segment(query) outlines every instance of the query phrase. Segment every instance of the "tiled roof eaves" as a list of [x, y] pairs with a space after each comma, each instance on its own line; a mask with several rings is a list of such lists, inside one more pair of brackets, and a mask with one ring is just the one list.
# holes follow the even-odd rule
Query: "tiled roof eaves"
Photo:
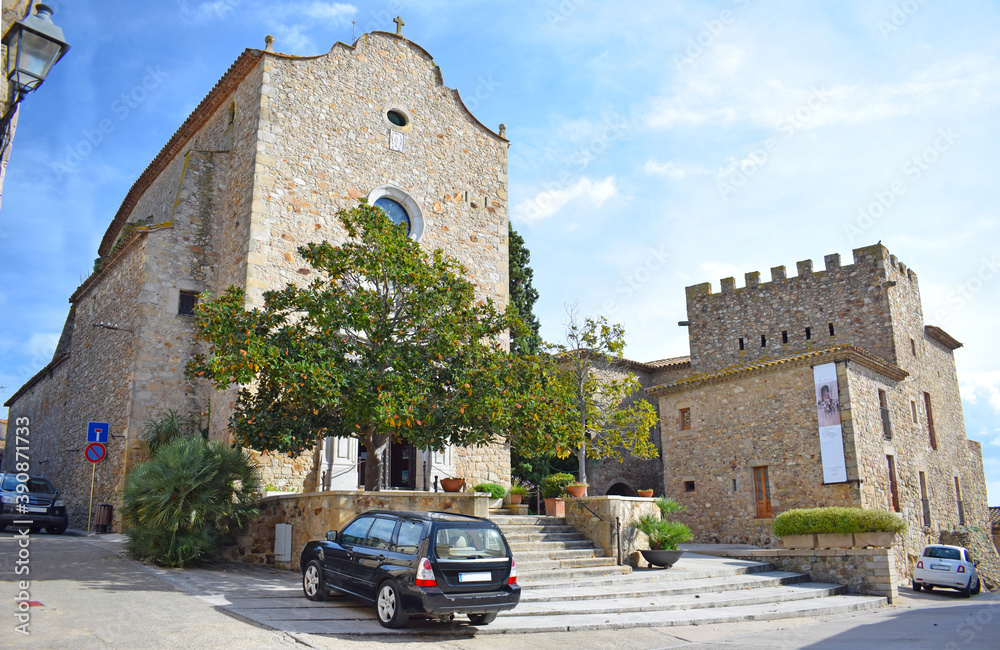
[[172, 227], [172, 222], [165, 222], [151, 227], [139, 227], [126, 237], [111, 253], [104, 262], [99, 272], [92, 273], [74, 292], [69, 299], [69, 303], [74, 303], [88, 293], [103, 275], [122, 259], [126, 251], [131, 249], [134, 243], [138, 241], [152, 231]]
[[691, 387], [719, 383], [748, 376], [790, 368], [842, 360], [851, 360], [891, 379], [899, 381], [908, 376], [907, 372], [871, 353], [852, 345], [840, 345], [757, 364], [734, 366], [718, 371], [696, 375], [666, 384], [646, 388], [647, 395], [656, 396], [685, 390]]
[[257, 64], [263, 56], [263, 51], [256, 49], [246, 49], [237, 59], [164, 146], [131, 187], [104, 236], [98, 250], [99, 255], [104, 256], [110, 251], [120, 230], [140, 198], [149, 186], [175, 156], [179, 154], [187, 142], [208, 120], [239, 83]]
[[5, 402], [4, 406], [9, 407], [23, 394], [44, 378], [46, 375], [50, 376], [53, 371], [67, 359], [71, 354], [67, 353], [55, 358], [32, 377]]
[[942, 329], [938, 327], [930, 325], [926, 325], [925, 328], [925, 332], [943, 345], [953, 350], [963, 347], [963, 344], [955, 339]]

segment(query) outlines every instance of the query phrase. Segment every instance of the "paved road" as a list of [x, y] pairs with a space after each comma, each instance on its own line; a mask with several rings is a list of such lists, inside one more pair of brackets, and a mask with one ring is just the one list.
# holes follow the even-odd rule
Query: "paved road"
[[[997, 648], [1000, 644], [1000, 596], [984, 593], [968, 601], [951, 592], [903, 593], [900, 604], [865, 614], [714, 625], [544, 634], [475, 636], [467, 625], [449, 626], [436, 622], [422, 623], [408, 635], [388, 635], [374, 620], [370, 610], [344, 598], [314, 605], [300, 596], [297, 574], [265, 568], [224, 565], [181, 571], [148, 567], [121, 557], [121, 536], [55, 537], [38, 534], [29, 539], [30, 598], [38, 604], [30, 608], [30, 637], [15, 632], [17, 608], [13, 605], [0, 633], [0, 647], [142, 648], [282, 648], [301, 647], [355, 649], [382, 647], [400, 649], [437, 647], [461, 650], [571, 647], [575, 650], [622, 648], [869, 648], [883, 646], [917, 648]], [[10, 532], [0, 536], [0, 598], [18, 598], [17, 567], [18, 542]], [[337, 623], [340, 634], [312, 634], [309, 622]]]

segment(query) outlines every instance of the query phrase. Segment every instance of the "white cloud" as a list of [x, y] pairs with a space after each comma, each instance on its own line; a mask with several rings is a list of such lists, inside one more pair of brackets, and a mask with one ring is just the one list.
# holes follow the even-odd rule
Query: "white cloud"
[[514, 207], [514, 216], [516, 220], [524, 222], [534, 222], [549, 218], [556, 214], [568, 204], [579, 199], [584, 199], [592, 207], [601, 207], [605, 202], [618, 195], [615, 177], [611, 176], [596, 182], [584, 176], [579, 179], [576, 183], [567, 187], [560, 186], [540, 192], [532, 198], [521, 202]]
[[697, 165], [691, 165], [679, 164], [669, 161], [664, 163], [651, 159], [645, 163], [644, 168], [645, 173], [651, 175], [660, 175], [675, 179], [682, 179], [690, 175], [695, 175], [707, 173], [707, 170]]
[[348, 20], [357, 13], [357, 9], [354, 5], [341, 3], [334, 3], [315, 2], [301, 7], [298, 10], [311, 18], [329, 23], [333, 25], [339, 25], [347, 23]]
[[[1000, 413], [1000, 371], [973, 371], [962, 373], [960, 389], [963, 398], [971, 404], [978, 404], [980, 397], [984, 399], [995, 412]], [[991, 443], [1000, 445], [1000, 435]]]
[[49, 332], [36, 332], [31, 335], [27, 342], [23, 345], [21, 350], [22, 354], [31, 357], [33, 361], [42, 360], [42, 365], [48, 362], [54, 352], [61, 334]]

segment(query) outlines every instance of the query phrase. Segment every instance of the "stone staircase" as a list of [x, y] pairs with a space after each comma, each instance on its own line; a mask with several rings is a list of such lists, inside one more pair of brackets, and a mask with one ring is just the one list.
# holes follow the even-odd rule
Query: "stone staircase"
[[478, 634], [538, 632], [706, 624], [776, 619], [855, 612], [881, 607], [887, 600], [882, 597], [847, 595], [845, 586], [812, 582], [807, 575], [777, 571], [772, 564], [687, 553], [670, 570], [618, 567], [615, 561], [560, 518], [549, 517], [496, 515], [490, 517], [503, 531], [513, 549], [523, 596], [516, 609], [502, 613], [493, 624], [478, 628]]

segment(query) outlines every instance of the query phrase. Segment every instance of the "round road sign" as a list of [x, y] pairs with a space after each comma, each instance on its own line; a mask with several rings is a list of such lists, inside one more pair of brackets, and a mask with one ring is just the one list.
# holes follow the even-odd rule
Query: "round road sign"
[[102, 461], [105, 457], [106, 453], [106, 449], [103, 444], [94, 442], [88, 445], [85, 450], [85, 456], [88, 461], [92, 463], [97, 463]]

